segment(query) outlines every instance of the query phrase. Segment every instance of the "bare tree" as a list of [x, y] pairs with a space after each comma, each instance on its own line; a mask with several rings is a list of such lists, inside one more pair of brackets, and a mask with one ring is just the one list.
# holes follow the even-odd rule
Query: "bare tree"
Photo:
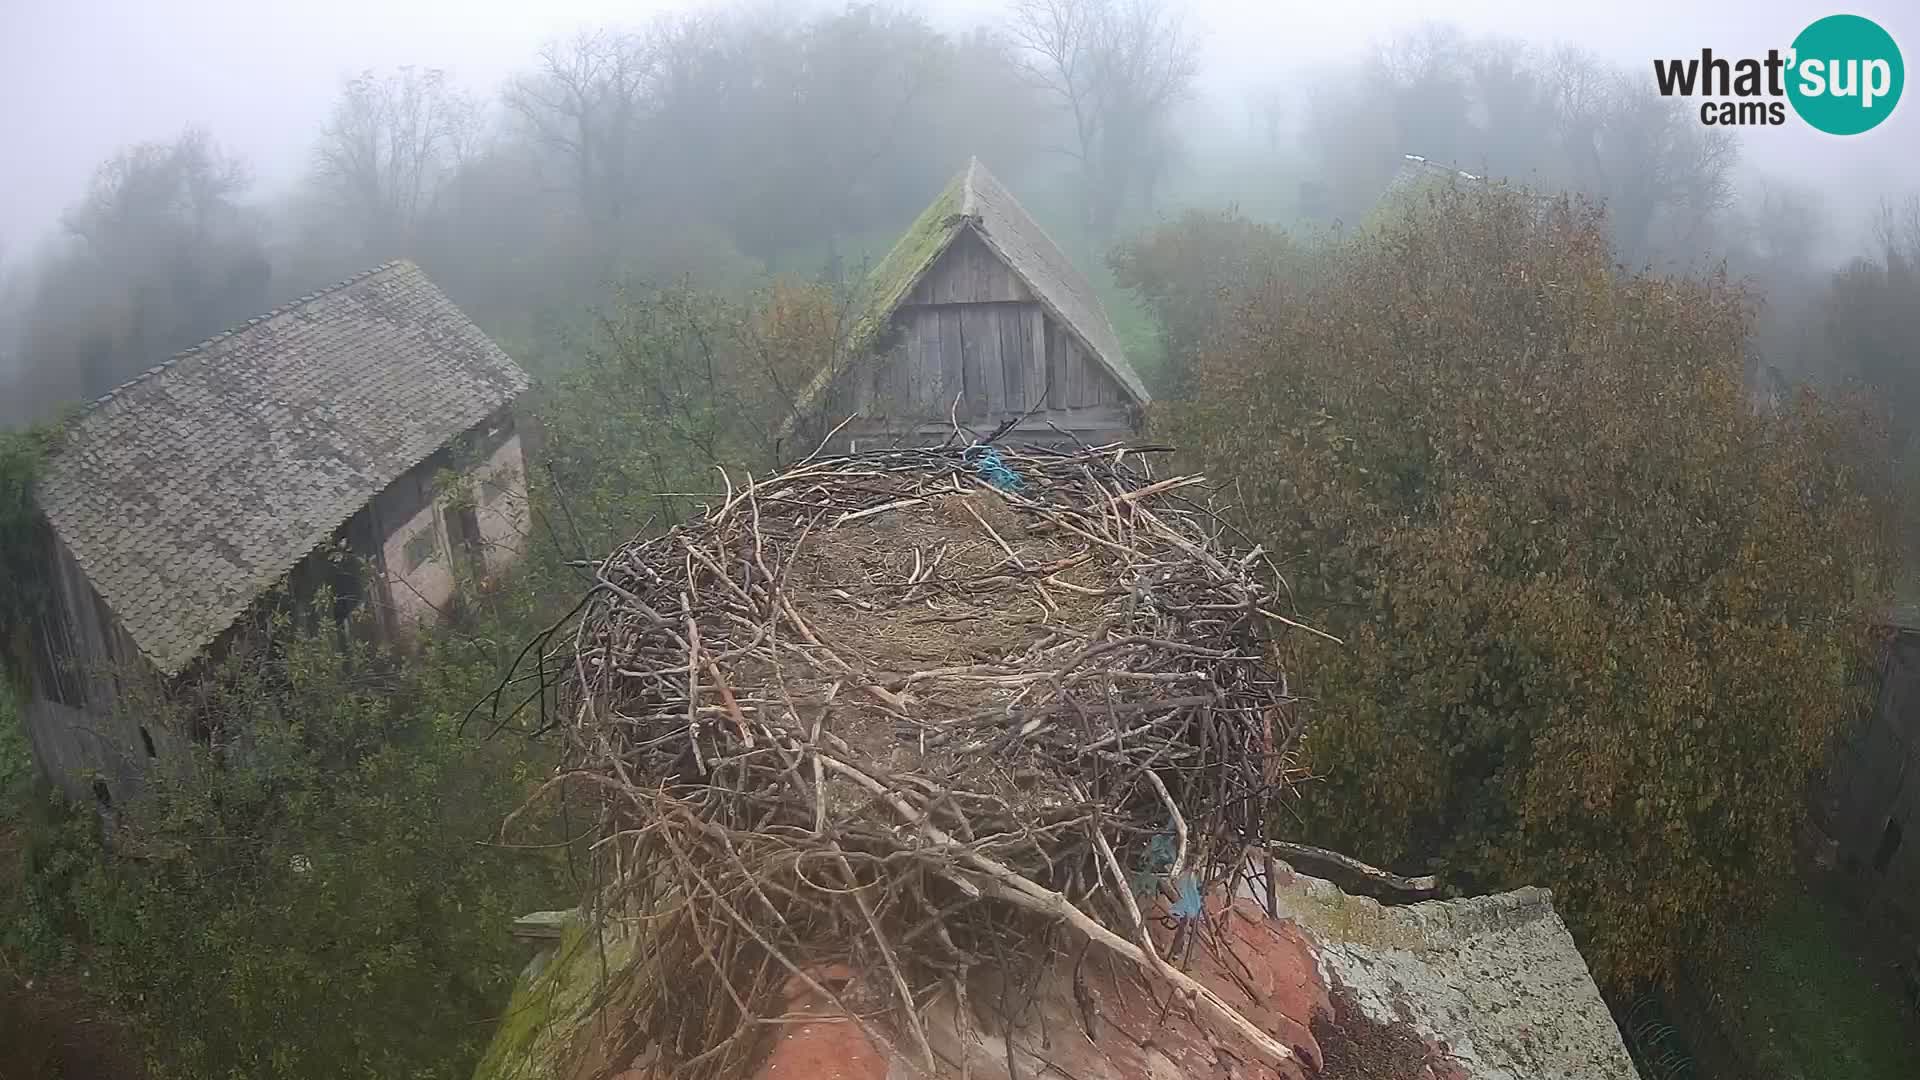
[[620, 224], [640, 166], [640, 126], [654, 64], [646, 38], [629, 32], [604, 29], [584, 32], [564, 43], [550, 43], [540, 51], [538, 70], [514, 82], [506, 92], [506, 104], [523, 118], [538, 139], [566, 160], [580, 209], [590, 228], [609, 229]]
[[27, 389], [42, 406], [57, 399], [98, 395], [130, 375], [266, 306], [269, 269], [255, 220], [238, 202], [248, 182], [246, 170], [196, 130], [171, 141], [140, 144], [120, 152], [99, 167], [84, 198], [63, 219], [69, 243], [51, 252], [35, 270], [20, 354], [32, 363]]
[[363, 255], [412, 252], [423, 225], [434, 212], [471, 144], [478, 114], [472, 100], [449, 86], [443, 70], [403, 67], [382, 77], [369, 70], [348, 81], [322, 133], [315, 155], [314, 182], [323, 200], [359, 236]]
[[1889, 265], [1904, 264], [1908, 271], [1920, 266], [1920, 194], [1914, 194], [1897, 203], [1890, 199], [1883, 198], [1872, 214], [1871, 228], [1874, 242]]
[[1288, 88], [1278, 83], [1264, 83], [1253, 88], [1247, 93], [1246, 104], [1249, 124], [1266, 149], [1276, 153], [1281, 147], [1283, 129], [1292, 95]]
[[1172, 105], [1190, 89], [1197, 70], [1197, 40], [1182, 15], [1161, 0], [1016, 0], [1009, 33], [1023, 53], [1027, 74], [1063, 110], [1069, 125], [1068, 142], [1058, 148], [1078, 162], [1083, 186], [1083, 222], [1091, 239], [1107, 240], [1126, 198], [1141, 181], [1157, 135], [1168, 132], [1167, 115]]
[[1622, 255], [1640, 261], [1697, 249], [1715, 215], [1729, 205], [1732, 195], [1731, 173], [1738, 159], [1737, 142], [1721, 128], [1703, 128], [1681, 102], [1654, 95], [1640, 78], [1628, 72], [1614, 72], [1597, 104], [1599, 112], [1570, 147], [1574, 187], [1605, 200]]
[[[838, 236], [851, 229], [863, 206], [889, 194], [878, 191], [886, 176], [885, 164], [919, 126], [930, 93], [954, 74], [945, 40], [920, 16], [867, 7], [856, 7], [809, 23], [797, 34], [794, 62], [779, 83], [771, 118], [776, 121], [786, 167], [773, 174], [787, 195], [769, 191], [767, 210], [793, 217], [793, 204], [811, 209], [810, 220], [794, 222], [804, 243], [825, 239], [830, 270], [838, 273]], [[762, 226], [770, 236], [786, 231], [770, 220]]]

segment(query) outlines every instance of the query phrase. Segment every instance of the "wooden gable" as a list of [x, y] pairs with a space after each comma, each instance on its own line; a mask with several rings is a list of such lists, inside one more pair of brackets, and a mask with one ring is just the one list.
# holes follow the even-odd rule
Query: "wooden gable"
[[834, 396], [836, 411], [858, 414], [855, 431], [900, 433], [945, 427], [953, 415], [975, 429], [1032, 413], [1027, 426], [1045, 430], [1049, 422], [1099, 435], [1128, 429], [1130, 395], [1069, 329], [1044, 306], [1025, 281], [971, 228], [964, 228], [894, 308], [877, 362], [849, 372]]

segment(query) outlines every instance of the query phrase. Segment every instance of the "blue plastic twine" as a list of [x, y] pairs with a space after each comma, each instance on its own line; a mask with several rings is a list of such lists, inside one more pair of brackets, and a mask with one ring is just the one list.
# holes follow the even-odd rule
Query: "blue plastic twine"
[[[1154, 835], [1142, 859], [1143, 865], [1130, 874], [1132, 887], [1136, 896], [1147, 896], [1156, 892], [1167, 871], [1171, 869], [1177, 853], [1175, 838], [1170, 828]], [[1170, 912], [1173, 917], [1181, 919], [1200, 918], [1204, 910], [1198, 875], [1189, 870], [1181, 873], [1174, 881], [1176, 896]]]
[[966, 448], [964, 456], [974, 472], [998, 489], [1004, 491], [1017, 491], [1023, 487], [1023, 480], [1001, 457], [992, 445], [980, 445]]

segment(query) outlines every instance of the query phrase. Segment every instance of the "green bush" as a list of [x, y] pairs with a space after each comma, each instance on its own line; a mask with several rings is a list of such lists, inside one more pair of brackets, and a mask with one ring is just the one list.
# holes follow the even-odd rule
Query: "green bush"
[[218, 666], [165, 700], [140, 703], [148, 722], [200, 737], [160, 758], [139, 795], [122, 801], [105, 830], [87, 813], [41, 831], [28, 853], [27, 902], [15, 918], [16, 938], [45, 961], [82, 960], [116, 1007], [138, 1021], [157, 1075], [184, 1077], [459, 1077], [469, 1071], [505, 1000], [520, 958], [506, 931], [513, 916], [570, 897], [552, 851], [512, 850], [492, 843], [503, 819], [538, 781], [539, 762], [516, 735], [488, 741], [458, 732], [468, 708], [494, 684], [497, 656], [483, 635], [448, 630], [404, 662], [326, 628], [303, 634], [284, 613], [239, 644]]
[[1171, 224], [1118, 246], [1107, 259], [1117, 284], [1129, 290], [1152, 311], [1159, 326], [1164, 369], [1156, 384], [1169, 396], [1189, 393], [1191, 368], [1197, 356], [1226, 322], [1225, 317], [1235, 295], [1259, 286], [1298, 266], [1299, 255], [1285, 233], [1232, 212], [1214, 212], [1191, 210]]
[[1675, 957], [1712, 949], [1764, 906], [1779, 884], [1808, 779], [1842, 720], [1862, 701], [1854, 677], [1883, 588], [1888, 509], [1864, 493], [1859, 420], [1806, 396], [1774, 415], [1755, 412], [1740, 382], [1749, 303], [1724, 277], [1678, 279], [1621, 273], [1598, 212], [1480, 187], [1437, 191], [1317, 258], [1310, 272], [1255, 285], [1195, 366], [1194, 400], [1167, 409], [1157, 422], [1227, 489], [1256, 534], [1293, 574], [1299, 607], [1346, 645], [1298, 644], [1301, 684], [1316, 688], [1307, 753], [1317, 775], [1302, 809], [1316, 839], [1395, 866], [1442, 869], [1470, 887], [1551, 886], [1602, 981], [1619, 987], [1667, 974]]

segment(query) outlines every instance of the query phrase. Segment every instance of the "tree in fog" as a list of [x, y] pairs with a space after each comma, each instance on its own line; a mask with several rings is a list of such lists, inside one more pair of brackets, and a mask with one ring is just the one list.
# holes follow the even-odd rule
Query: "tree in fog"
[[506, 101], [521, 123], [515, 136], [535, 148], [577, 203], [577, 215], [601, 277], [670, 276], [655, 254], [692, 245], [758, 258], [766, 270], [793, 254], [834, 263], [846, 240], [900, 228], [973, 152], [1006, 169], [1025, 156], [1033, 109], [1008, 47], [993, 34], [947, 36], [918, 16], [875, 6], [856, 6], [806, 19], [755, 22], [712, 12], [662, 19], [637, 32], [598, 31], [544, 49], [538, 67], [509, 86]]
[[1566, 47], [1542, 54], [1518, 42], [1497, 38], [1470, 39], [1452, 27], [1433, 24], [1391, 39], [1347, 77], [1328, 79], [1308, 117], [1306, 140], [1328, 188], [1338, 196], [1330, 211], [1351, 221], [1364, 217], [1393, 178], [1404, 154], [1416, 154], [1460, 169], [1544, 188], [1576, 191], [1606, 202], [1615, 240], [1624, 259], [1634, 262], [1690, 258], [1714, 238], [1714, 227], [1730, 206], [1737, 144], [1726, 132], [1701, 126], [1683, 104], [1657, 95], [1641, 71], [1610, 68], [1585, 51]]
[[[877, 203], [903, 218], [931, 195], [933, 179], [922, 190], [904, 192], [892, 180], [925, 123], [932, 98], [969, 74], [955, 69], [948, 40], [919, 16], [870, 7], [851, 7], [840, 13], [821, 17], [799, 29], [782, 58], [765, 66], [771, 83], [765, 112], [767, 161], [758, 171], [764, 186], [742, 204], [740, 246], [749, 253], [778, 243], [825, 247], [830, 263], [838, 257], [837, 239], [873, 220]], [[937, 176], [943, 177], [962, 162], [941, 161]]]
[[1890, 422], [1894, 456], [1901, 461], [1914, 461], [1920, 438], [1920, 195], [1898, 203], [1885, 203], [1876, 211], [1872, 225], [1874, 250], [1833, 275], [1820, 324], [1830, 356], [1831, 378], [1862, 383], [1885, 408]]
[[535, 71], [515, 81], [506, 92], [506, 104], [525, 121], [530, 131], [566, 163], [570, 184], [584, 219], [594, 229], [617, 229], [643, 163], [637, 142], [654, 58], [644, 37], [630, 32], [604, 29], [580, 33], [568, 41], [542, 47]]
[[1191, 89], [1197, 70], [1197, 41], [1181, 14], [1161, 0], [1016, 0], [1009, 33], [1023, 51], [1026, 72], [1064, 113], [1065, 138], [1059, 148], [1076, 162], [1082, 183], [1083, 225], [1097, 242], [1108, 240], [1124, 203], [1153, 171], [1154, 154], [1166, 154], [1167, 115], [1174, 104]]
[[368, 70], [347, 82], [322, 132], [315, 153], [313, 181], [318, 196], [336, 223], [357, 238], [363, 263], [388, 254], [412, 254], [422, 228], [436, 212], [473, 139], [478, 118], [474, 103], [449, 85], [443, 70], [404, 67], [383, 76]]
[[1249, 125], [1262, 147], [1270, 153], [1281, 150], [1283, 131], [1291, 95], [1288, 87], [1275, 83], [1264, 83], [1247, 92], [1246, 103]]
[[203, 132], [189, 131], [170, 142], [143, 143], [120, 152], [97, 169], [86, 196], [63, 218], [67, 244], [41, 268], [22, 348], [35, 364], [28, 390], [43, 402], [98, 395], [136, 372], [266, 307], [269, 268], [254, 221], [239, 202], [249, 182], [242, 164], [223, 154]]
[[1731, 172], [1739, 154], [1735, 140], [1722, 129], [1703, 127], [1682, 103], [1658, 96], [1634, 74], [1619, 72], [1610, 80], [1598, 118], [1566, 142], [1576, 188], [1606, 200], [1622, 254], [1642, 262], [1662, 253], [1672, 256], [1697, 251], [1713, 216], [1728, 206], [1732, 196]]

